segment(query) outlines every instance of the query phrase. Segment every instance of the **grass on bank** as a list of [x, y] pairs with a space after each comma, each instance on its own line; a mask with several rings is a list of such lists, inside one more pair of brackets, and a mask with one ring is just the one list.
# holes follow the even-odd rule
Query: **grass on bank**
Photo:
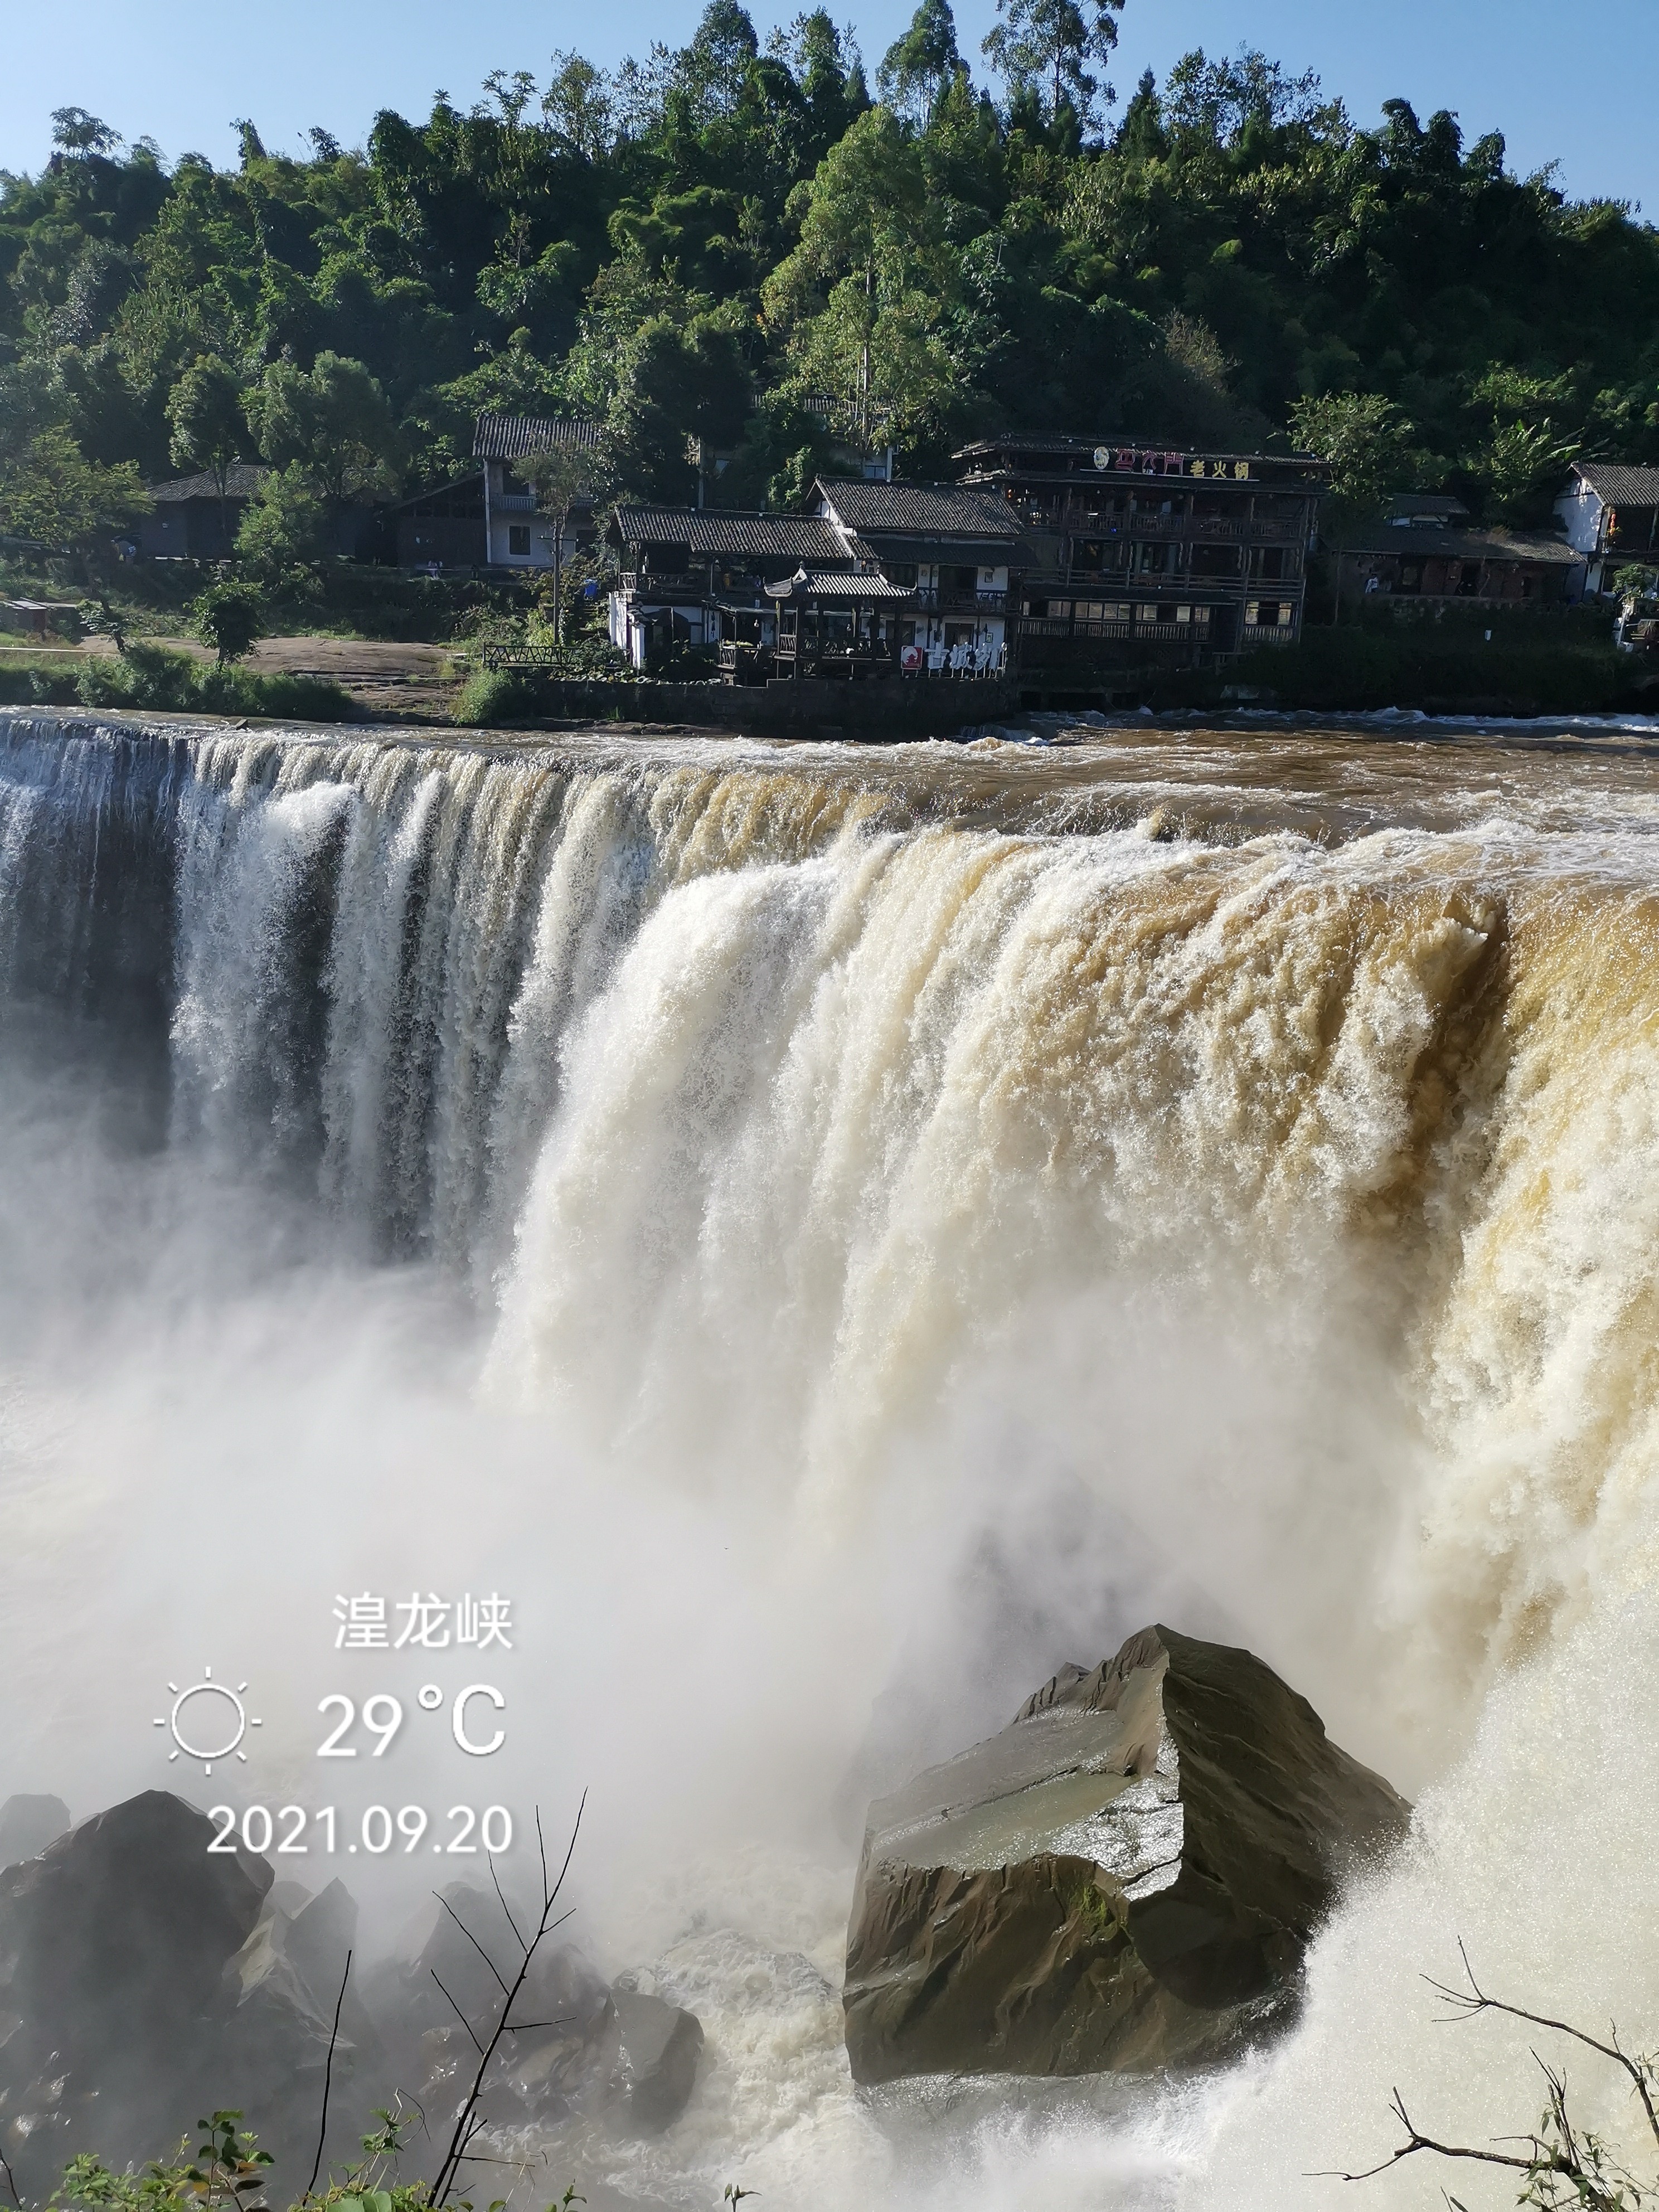
[[[393, 642], [459, 642], [494, 624], [524, 623], [535, 608], [537, 585], [533, 579], [419, 574], [343, 559], [292, 570], [264, 586], [265, 635], [327, 635]], [[177, 635], [188, 622], [190, 608], [202, 592], [233, 570], [227, 563], [171, 559], [124, 563], [92, 585], [70, 561], [0, 562], [0, 597], [81, 602], [89, 617], [96, 617], [102, 598], [131, 638]], [[83, 634], [81, 623], [60, 617], [59, 634], [70, 642]]]
[[153, 644], [135, 641], [124, 653], [83, 659], [7, 657], [0, 662], [0, 705], [82, 706], [96, 708], [183, 712], [334, 723], [359, 718], [361, 711], [346, 690], [330, 680], [283, 672], [258, 672], [234, 665], [221, 667]]

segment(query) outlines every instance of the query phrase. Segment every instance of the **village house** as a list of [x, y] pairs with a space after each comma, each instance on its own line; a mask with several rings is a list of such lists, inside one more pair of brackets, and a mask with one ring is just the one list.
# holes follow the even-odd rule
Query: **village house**
[[674, 642], [711, 648], [729, 681], [811, 674], [848, 678], [907, 673], [987, 673], [1005, 665], [1006, 611], [1020, 530], [1000, 502], [956, 485], [893, 485], [882, 479], [820, 480], [813, 487], [814, 514], [797, 518], [715, 509], [618, 506], [608, 533], [624, 565], [611, 601], [611, 639], [639, 667]]
[[957, 453], [964, 483], [1003, 503], [1026, 542], [1021, 588], [1011, 609], [1011, 647], [1023, 668], [1061, 672], [1069, 665], [1115, 661], [1186, 664], [1262, 645], [1291, 645], [1300, 637], [1306, 589], [1306, 560], [1328, 470], [1314, 457], [1218, 453], [1124, 441], [1015, 435], [977, 441]]
[[[482, 463], [483, 517], [483, 566], [512, 568], [550, 568], [553, 564], [553, 525], [541, 512], [525, 465], [556, 449], [598, 456], [601, 434], [596, 424], [567, 417], [539, 417], [487, 414], [477, 418], [472, 457]], [[592, 537], [592, 501], [581, 502], [571, 520], [562, 557], [569, 558], [583, 538]]]
[[1453, 495], [1406, 491], [1390, 495], [1370, 522], [1329, 534], [1324, 541], [1338, 605], [1357, 605], [1370, 599], [1438, 605], [1456, 603], [1480, 606], [1559, 605], [1582, 595], [1584, 559], [1565, 538], [1552, 534], [1473, 526], [1466, 507]]
[[854, 569], [854, 562], [834, 529], [820, 519], [742, 511], [623, 503], [614, 507], [606, 535], [622, 568], [610, 598], [609, 623], [611, 642], [639, 669], [676, 644], [715, 649], [726, 675], [741, 681], [767, 673], [776, 641], [776, 608], [764, 588], [809, 567], [819, 572]]
[[238, 461], [228, 467], [223, 500], [214, 476], [210, 471], [149, 487], [153, 509], [140, 519], [133, 535], [140, 558], [217, 561], [231, 558], [243, 515], [269, 472], [265, 466]]
[[[554, 564], [553, 523], [541, 510], [528, 471], [537, 457], [558, 449], [598, 455], [600, 434], [597, 425], [575, 419], [485, 414], [476, 420], [472, 457], [481, 466], [398, 503], [388, 513], [394, 560], [403, 568], [550, 569]], [[569, 519], [561, 558], [568, 561], [594, 538], [593, 501], [580, 499]]]
[[1659, 468], [1587, 460], [1573, 464], [1568, 482], [1554, 505], [1567, 544], [1583, 567], [1583, 595], [1611, 595], [1614, 574], [1627, 564], [1659, 562]]

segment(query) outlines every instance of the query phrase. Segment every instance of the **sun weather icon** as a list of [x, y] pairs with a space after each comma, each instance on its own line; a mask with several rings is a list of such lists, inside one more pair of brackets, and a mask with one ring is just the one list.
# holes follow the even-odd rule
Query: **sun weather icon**
[[213, 1680], [211, 1666], [204, 1667], [202, 1680], [183, 1688], [170, 1680], [167, 1686], [174, 1698], [168, 1715], [155, 1717], [154, 1726], [169, 1729], [175, 1747], [167, 1753], [170, 1764], [182, 1755], [202, 1761], [204, 1774], [211, 1775], [214, 1762], [234, 1756], [246, 1764], [246, 1753], [240, 1747], [248, 1728], [263, 1726], [262, 1719], [249, 1717], [242, 1700], [249, 1685], [245, 1681], [233, 1688]]

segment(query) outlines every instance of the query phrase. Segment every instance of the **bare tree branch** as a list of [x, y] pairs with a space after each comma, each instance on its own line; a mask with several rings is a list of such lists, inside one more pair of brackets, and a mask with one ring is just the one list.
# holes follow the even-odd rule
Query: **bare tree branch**
[[507, 1984], [479, 1942], [465, 1925], [452, 1906], [436, 1892], [438, 1900], [463, 1934], [478, 1952], [500, 1988], [506, 1994]]
[[[494, 1854], [486, 1853], [487, 1861], [495, 1890], [509, 1926], [522, 1952], [527, 1948], [517, 1925], [501, 1886], [494, 1863]], [[544, 1880], [545, 1872], [544, 1866]]]
[[1492, 1996], [1480, 1989], [1462, 1940], [1458, 1947], [1470, 1988], [1467, 1993], [1426, 1976], [1423, 1978], [1439, 1996], [1456, 2008], [1453, 2019], [1473, 2017], [1484, 2011], [1493, 2011], [1565, 2034], [1619, 2065], [1632, 2080], [1656, 2142], [1659, 2144], [1659, 2110], [1656, 2109], [1648, 2074], [1639, 2062], [1630, 2057], [1619, 2045], [1616, 2027], [1612, 2029], [1613, 2040], [1607, 2044], [1566, 2021], [1538, 2014]]
[[442, 1983], [434, 1969], [429, 1969], [433, 1978], [451, 2006], [477, 2050], [482, 2052], [483, 2048], [465, 2013]]
[[551, 1930], [570, 1917], [569, 1911], [555, 1917], [554, 1909], [569, 1871], [585, 1809], [586, 1791], [583, 1792], [558, 1877], [550, 1887], [547, 1877], [545, 1850], [538, 1808], [536, 1824], [543, 1864], [543, 1899], [540, 1917], [487, 2046], [480, 2046], [480, 2063], [466, 2099], [461, 2107], [449, 2147], [428, 2191], [428, 2203], [434, 2208], [444, 2204], [455, 2181], [459, 2164], [484, 2122], [477, 2111], [488, 2069], [510, 2024], [511, 2010], [526, 1980], [538, 1948]]
[[341, 2016], [353, 1953], [349, 1948], [336, 2007], [326, 2058], [318, 2145], [313, 2169], [305, 2193], [308, 2198], [314, 2190], [322, 2161], [325, 2145], [333, 2057], [337, 2039]]

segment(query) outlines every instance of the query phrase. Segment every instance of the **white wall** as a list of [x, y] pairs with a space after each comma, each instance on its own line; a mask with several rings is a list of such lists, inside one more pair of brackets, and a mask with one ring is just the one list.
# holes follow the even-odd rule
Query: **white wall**
[[1555, 512], [1565, 522], [1567, 544], [1577, 551], [1591, 555], [1597, 548], [1604, 508], [1601, 497], [1581, 482], [1574, 489], [1565, 493], [1555, 501]]

